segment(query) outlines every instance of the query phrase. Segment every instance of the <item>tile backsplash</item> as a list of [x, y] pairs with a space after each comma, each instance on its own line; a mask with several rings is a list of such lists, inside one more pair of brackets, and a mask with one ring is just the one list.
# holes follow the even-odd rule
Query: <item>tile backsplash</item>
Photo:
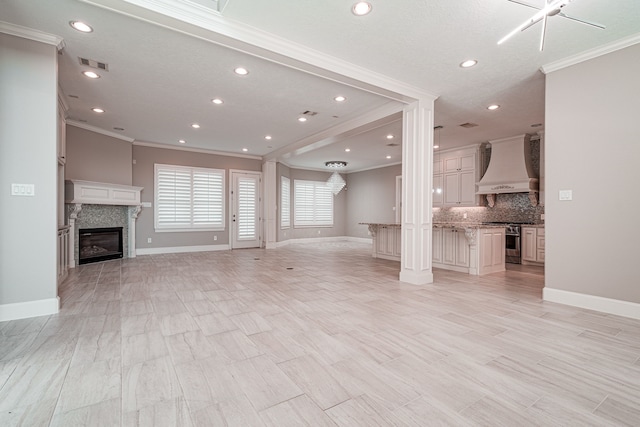
[[[541, 219], [541, 214], [544, 214], [544, 206], [532, 206], [527, 193], [516, 193], [512, 194], [497, 194], [494, 207], [467, 207], [433, 208], [433, 222], [467, 222], [471, 223], [490, 222], [537, 223], [535, 224], [545, 223]], [[466, 212], [467, 218], [463, 218]]]

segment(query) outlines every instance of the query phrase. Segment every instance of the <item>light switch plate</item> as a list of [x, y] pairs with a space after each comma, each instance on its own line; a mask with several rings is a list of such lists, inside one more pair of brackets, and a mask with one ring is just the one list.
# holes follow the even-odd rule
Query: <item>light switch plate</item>
[[11, 196], [27, 196], [31, 197], [35, 195], [35, 188], [34, 184], [21, 184], [11, 183]]
[[148, 208], [152, 207], [152, 203], [150, 202], [142, 202], [142, 207]]
[[564, 201], [568, 201], [572, 200], [572, 190], [559, 190], [559, 200]]

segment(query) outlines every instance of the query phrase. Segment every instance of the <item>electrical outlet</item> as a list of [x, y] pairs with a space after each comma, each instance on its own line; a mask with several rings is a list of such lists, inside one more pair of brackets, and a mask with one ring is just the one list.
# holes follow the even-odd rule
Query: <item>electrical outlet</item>
[[216, 241], [217, 241], [217, 237], [219, 236], [215, 235], [214, 236], [213, 240]]
[[541, 220], [544, 220], [545, 218], [545, 214], [541, 214], [540, 217]]
[[463, 219], [467, 219], [467, 213], [465, 213], [467, 212], [463, 213]]
[[321, 232], [319, 229], [317, 233], [318, 233], [319, 236], [321, 233]]
[[147, 241], [147, 243], [152, 243], [152, 238], [148, 238]]

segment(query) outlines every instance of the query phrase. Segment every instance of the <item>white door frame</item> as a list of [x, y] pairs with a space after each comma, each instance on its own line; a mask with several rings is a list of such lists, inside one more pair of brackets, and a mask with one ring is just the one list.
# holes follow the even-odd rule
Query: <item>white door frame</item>
[[401, 211], [402, 213], [402, 176], [396, 176], [396, 183], [395, 206], [395, 222], [399, 224], [402, 222]]
[[256, 247], [261, 247], [263, 238], [262, 234], [263, 230], [262, 221], [263, 210], [262, 195], [262, 172], [245, 170], [230, 169], [229, 172], [229, 215], [229, 248], [234, 249], [235, 236], [236, 230], [234, 218], [236, 205], [234, 192], [235, 190], [235, 175], [252, 175], [256, 176], [258, 180], [257, 190], [258, 202], [257, 217], [256, 224], [258, 237], [258, 241]]

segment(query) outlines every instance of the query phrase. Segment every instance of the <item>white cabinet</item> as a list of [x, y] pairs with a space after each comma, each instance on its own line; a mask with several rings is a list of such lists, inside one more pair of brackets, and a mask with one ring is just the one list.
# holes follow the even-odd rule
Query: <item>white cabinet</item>
[[479, 246], [478, 250], [479, 254], [479, 260], [478, 267], [480, 275], [490, 273], [501, 271], [505, 270], [505, 228], [479, 229]]
[[521, 236], [521, 258], [523, 264], [539, 264], [544, 263], [545, 255], [545, 228], [526, 227], [522, 227]]
[[443, 186], [443, 174], [438, 174], [433, 176], [433, 206], [441, 206], [443, 203], [443, 193], [444, 195]]
[[484, 228], [476, 227], [464, 228], [434, 227], [432, 234], [432, 267], [478, 275], [505, 271], [505, 228]]
[[443, 228], [433, 228], [432, 235], [432, 263], [442, 263], [443, 233]]
[[432, 239], [433, 245], [432, 253], [433, 251], [432, 261], [435, 266], [442, 268], [452, 269], [458, 271], [467, 272], [470, 265], [469, 244], [465, 236], [465, 230], [456, 228], [437, 228], [433, 230]]
[[[477, 170], [476, 166], [477, 152], [477, 147], [463, 149], [440, 153], [437, 153], [443, 157], [434, 161], [434, 189], [433, 206], [455, 207], [462, 206], [477, 206], [479, 198], [476, 195]], [[437, 188], [442, 188], [442, 194], [437, 193]]]
[[400, 225], [386, 224], [368, 224], [369, 228], [373, 235], [372, 256], [375, 258], [379, 258], [400, 261], [401, 249], [401, 229]]

